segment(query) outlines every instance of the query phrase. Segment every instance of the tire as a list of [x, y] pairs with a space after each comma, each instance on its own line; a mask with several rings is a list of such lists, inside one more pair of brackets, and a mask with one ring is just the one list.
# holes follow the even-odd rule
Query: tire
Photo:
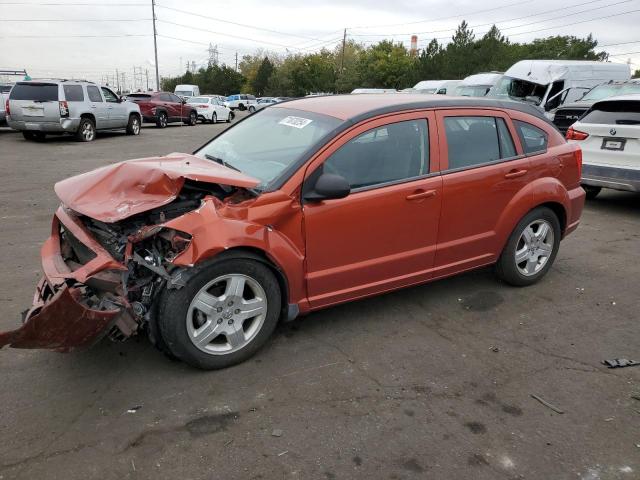
[[139, 135], [141, 130], [141, 126], [140, 117], [135, 114], [131, 114], [126, 128], [126, 133], [129, 135]]
[[[500, 279], [514, 286], [526, 286], [536, 283], [547, 273], [554, 261], [558, 251], [561, 237], [561, 226], [558, 218], [553, 211], [545, 207], [538, 207], [531, 211], [523, 217], [513, 231], [496, 264], [496, 273]], [[546, 224], [546, 233], [539, 228]], [[525, 230], [528, 230], [529, 234], [525, 236]], [[532, 239], [527, 241], [526, 236]], [[522, 259], [519, 263], [518, 258]]]
[[[268, 267], [259, 262], [248, 259], [228, 259], [202, 268], [188, 281], [185, 287], [175, 290], [165, 290], [158, 305], [158, 324], [162, 338], [172, 354], [191, 366], [207, 370], [224, 368], [240, 363], [255, 354], [266, 342], [275, 328], [280, 315], [281, 305], [281, 293], [277, 279]], [[233, 286], [244, 285], [242, 289], [237, 290], [245, 300], [229, 293], [232, 288], [231, 279], [235, 279]], [[195, 307], [197, 297], [204, 297], [207, 302], [202, 302], [208, 313]], [[209, 335], [198, 346], [193, 338], [205, 334]], [[247, 316], [256, 311], [263, 312], [253, 317]], [[248, 304], [253, 299], [254, 305]], [[256, 299], [263, 299], [262, 304]]]
[[244, 111], [246, 107], [245, 106], [244, 104], [240, 104], [239, 103], [238, 108], [240, 111]]
[[586, 194], [586, 199], [591, 200], [595, 199], [601, 191], [602, 187], [586, 185], [582, 185], [582, 188], [585, 190]]
[[250, 114], [251, 113], [254, 113], [256, 110], [254, 106], [249, 106], [248, 110]]
[[190, 126], [194, 126], [197, 125], [197, 119], [198, 117], [196, 112], [195, 111], [191, 111], [189, 115], [188, 120], [183, 123], [185, 123]]
[[227, 122], [231, 122], [235, 118], [235, 114], [233, 110], [232, 109], [229, 113], [229, 114]]
[[77, 131], [75, 135], [76, 140], [82, 142], [90, 142], [94, 140], [96, 135], [96, 131], [94, 122], [89, 118], [83, 117], [85, 118], [81, 118], [79, 126]]
[[166, 128], [168, 124], [168, 117], [166, 112], [162, 111], [158, 113], [158, 116], [156, 122], [156, 126], [159, 128]]
[[217, 116], [216, 112], [213, 112], [212, 117], [211, 123], [213, 123], [213, 124], [217, 123]]

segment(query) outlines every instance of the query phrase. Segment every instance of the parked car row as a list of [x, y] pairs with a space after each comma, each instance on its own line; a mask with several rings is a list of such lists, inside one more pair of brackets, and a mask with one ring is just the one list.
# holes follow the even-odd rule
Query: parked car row
[[233, 112], [224, 106], [220, 96], [187, 97], [188, 101], [175, 94], [167, 92], [131, 93], [124, 98], [118, 95], [109, 87], [86, 81], [57, 79], [19, 81], [14, 85], [0, 85], [0, 124], [6, 121], [11, 128], [22, 132], [26, 140], [43, 140], [47, 135], [72, 134], [77, 140], [86, 142], [94, 140], [98, 131], [124, 130], [131, 135], [139, 135], [142, 123], [153, 123], [164, 129], [170, 122], [179, 122], [192, 126], [199, 120], [211, 122], [223, 121], [230, 122], [234, 117]]

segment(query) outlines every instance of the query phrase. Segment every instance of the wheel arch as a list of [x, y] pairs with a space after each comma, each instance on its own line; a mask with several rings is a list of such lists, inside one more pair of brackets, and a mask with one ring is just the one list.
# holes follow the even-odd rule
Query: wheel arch
[[93, 123], [95, 128], [96, 124], [96, 120], [95, 116], [91, 113], [85, 112], [86, 113], [82, 113], [80, 116], [81, 119], [85, 118], [90, 119]]

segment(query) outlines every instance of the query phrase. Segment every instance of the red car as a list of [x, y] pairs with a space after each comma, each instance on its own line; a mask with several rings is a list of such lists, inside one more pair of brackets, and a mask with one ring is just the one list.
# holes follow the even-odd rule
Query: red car
[[197, 124], [198, 114], [194, 106], [187, 104], [185, 100], [172, 93], [166, 92], [151, 92], [147, 93], [135, 93], [127, 95], [127, 100], [138, 104], [143, 118], [143, 122], [150, 123], [154, 123], [160, 128], [164, 128], [171, 122], [182, 122], [188, 125], [193, 126]]
[[586, 196], [580, 185], [582, 154], [530, 105], [484, 99], [394, 94], [318, 97], [279, 103], [244, 119], [193, 153], [125, 161], [56, 183], [55, 189], [62, 203], [54, 216], [51, 235], [42, 249], [44, 276], [36, 290], [35, 301], [21, 328], [0, 335], [0, 346], [69, 350], [90, 345], [105, 334], [118, 341], [145, 330], [158, 348], [200, 368], [222, 368], [247, 359], [265, 343], [279, 320], [290, 320], [318, 309], [494, 264], [499, 277], [515, 286], [533, 285], [550, 270], [562, 239], [577, 228]]

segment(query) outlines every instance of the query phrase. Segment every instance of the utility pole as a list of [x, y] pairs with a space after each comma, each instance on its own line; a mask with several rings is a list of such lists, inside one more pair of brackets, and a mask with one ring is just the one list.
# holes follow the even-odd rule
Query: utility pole
[[116, 76], [117, 88], [118, 94], [121, 94], [120, 84], [119, 75], [118, 69], [116, 69]]
[[157, 43], [156, 19], [155, 12], [155, 0], [151, 0], [152, 8], [153, 25], [154, 43], [155, 66], [156, 82], [156, 90], [159, 91], [160, 89], [160, 82], [158, 62]]
[[238, 71], [238, 52], [236, 52], [235, 55], [235, 70]]
[[344, 66], [344, 62], [345, 50], [346, 43], [347, 29], [345, 28], [344, 30], [342, 46], [341, 62], [340, 71], [341, 76], [343, 71]]
[[146, 91], [149, 91], [149, 82], [148, 69], [145, 69], [146, 85]]

